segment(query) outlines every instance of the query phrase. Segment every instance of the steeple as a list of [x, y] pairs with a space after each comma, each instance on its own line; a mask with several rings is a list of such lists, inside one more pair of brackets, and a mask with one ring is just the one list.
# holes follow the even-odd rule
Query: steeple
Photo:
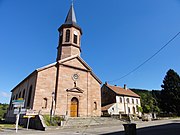
[[65, 24], [76, 24], [77, 23], [76, 19], [75, 10], [74, 12], [73, 2], [70, 8], [67, 16], [65, 22]]
[[81, 49], [80, 48], [81, 39], [82, 31], [79, 25], [77, 24], [76, 17], [74, 9], [73, 4], [71, 5], [65, 20], [64, 24], [61, 25], [58, 30], [59, 32], [59, 44], [57, 50], [58, 48], [57, 61], [58, 61], [65, 58], [69, 57], [73, 55], [78, 55], [80, 56]]

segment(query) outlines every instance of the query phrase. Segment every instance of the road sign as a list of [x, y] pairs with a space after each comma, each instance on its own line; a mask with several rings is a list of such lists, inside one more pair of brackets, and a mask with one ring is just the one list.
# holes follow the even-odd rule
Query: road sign
[[16, 114], [16, 134], [18, 130], [18, 128], [19, 118], [20, 114], [26, 114], [26, 109], [22, 109], [23, 106], [24, 108], [24, 104], [25, 100], [22, 99], [24, 98], [18, 98], [18, 100], [13, 100], [12, 103], [13, 104], [15, 108], [16, 108], [18, 109], [14, 109], [14, 114]]
[[12, 103], [14, 106], [14, 107], [18, 107], [19, 108], [24, 107], [24, 104], [25, 100], [13, 100]]
[[24, 107], [24, 104], [14, 104], [13, 106], [16, 108], [20, 108]]
[[36, 115], [39, 113], [35, 112], [35, 110], [33, 110], [29, 109], [28, 111], [27, 109], [26, 115], [31, 115], [29, 116]]
[[14, 114], [26, 114], [26, 109], [25, 108], [21, 109], [17, 108], [19, 109], [14, 109]]
[[23, 102], [26, 100], [12, 100], [12, 103]]
[[24, 115], [23, 118], [35, 118], [35, 114], [34, 116], [28, 115]]
[[35, 114], [34, 116], [28, 115], [24, 115], [23, 118], [28, 118], [27, 125], [27, 131], [29, 127], [29, 125], [30, 118], [35, 118]]
[[11, 104], [24, 104], [24, 102], [14, 102]]

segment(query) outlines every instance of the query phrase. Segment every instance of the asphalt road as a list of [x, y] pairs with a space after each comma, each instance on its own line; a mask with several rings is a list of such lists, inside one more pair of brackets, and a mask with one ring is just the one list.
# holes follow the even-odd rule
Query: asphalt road
[[[102, 125], [86, 127], [78, 128], [54, 128], [50, 130], [45, 131], [31, 130], [33, 129], [27, 130], [25, 128], [19, 129], [17, 134], [15, 131], [15, 129], [6, 129], [2, 132], [3, 131], [0, 131], [0, 135], [37, 135], [41, 134], [46, 135], [98, 135], [96, 134], [103, 135], [125, 135], [124, 128], [122, 124], [120, 125], [110, 125], [106, 124], [108, 125]], [[174, 119], [172, 120], [162, 120], [146, 122], [137, 122], [137, 135], [180, 135], [180, 119]]]
[[[137, 129], [137, 135], [180, 135], [180, 123], [170, 123], [172, 124], [168, 124], [156, 126], [146, 127]], [[103, 135], [125, 135], [125, 132], [123, 131], [119, 131], [117, 132], [113, 132], [105, 134]]]

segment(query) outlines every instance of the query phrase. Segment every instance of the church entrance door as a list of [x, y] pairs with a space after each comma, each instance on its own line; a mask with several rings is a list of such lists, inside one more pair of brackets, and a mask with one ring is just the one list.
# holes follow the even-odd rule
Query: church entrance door
[[70, 110], [71, 108], [70, 115], [72, 117], [78, 117], [78, 99], [74, 97], [73, 97], [71, 101], [71, 106]]

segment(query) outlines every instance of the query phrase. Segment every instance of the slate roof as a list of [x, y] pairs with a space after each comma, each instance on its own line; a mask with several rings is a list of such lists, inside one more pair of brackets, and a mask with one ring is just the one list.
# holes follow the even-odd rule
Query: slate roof
[[76, 18], [75, 12], [74, 9], [73, 4], [72, 4], [69, 10], [67, 17], [66, 16], [65, 24], [74, 24], [75, 23], [76, 24], [77, 23]]
[[106, 86], [117, 94], [120, 95], [128, 96], [135, 97], [136, 97], [140, 98], [140, 96], [129, 89], [125, 89], [118, 86], [112, 86], [108, 84]]
[[60, 31], [63, 27], [72, 27], [72, 26], [80, 30], [80, 31], [82, 35], [82, 29], [81, 28], [77, 23], [76, 17], [74, 9], [73, 4], [72, 4], [69, 10], [65, 20], [64, 24], [61, 25], [58, 30]]

